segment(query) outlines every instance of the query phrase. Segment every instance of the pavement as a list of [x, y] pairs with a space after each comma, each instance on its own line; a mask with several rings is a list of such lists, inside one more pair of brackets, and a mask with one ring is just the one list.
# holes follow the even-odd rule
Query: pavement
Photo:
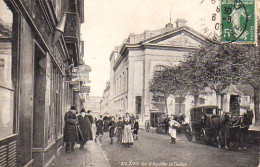
[[67, 153], [65, 152], [65, 148], [63, 147], [60, 151], [56, 158], [50, 166], [51, 167], [110, 167], [110, 166], [106, 157], [106, 156], [100, 146], [101, 145], [98, 141], [97, 144], [94, 140], [92, 141], [88, 141], [85, 146], [84, 149], [79, 149], [79, 145], [77, 144], [76, 143], [75, 150], [75, 151]]

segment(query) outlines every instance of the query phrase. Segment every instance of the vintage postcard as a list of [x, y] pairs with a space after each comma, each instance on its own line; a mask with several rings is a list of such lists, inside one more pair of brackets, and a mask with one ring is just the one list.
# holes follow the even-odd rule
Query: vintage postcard
[[259, 167], [260, 99], [260, 32], [260, 0], [18, 0], [0, 0], [0, 167], [119, 167], [124, 166], [141, 167]]

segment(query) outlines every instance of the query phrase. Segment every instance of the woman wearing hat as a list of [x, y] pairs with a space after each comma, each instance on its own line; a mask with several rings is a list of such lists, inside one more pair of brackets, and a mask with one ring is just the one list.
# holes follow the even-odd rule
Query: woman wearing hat
[[70, 110], [69, 111], [65, 113], [64, 119], [65, 123], [64, 132], [64, 138], [65, 148], [66, 152], [69, 152], [69, 150], [74, 151], [75, 142], [78, 141], [77, 124], [78, 124], [76, 114], [77, 113], [76, 108], [75, 106], [71, 106]]
[[176, 134], [177, 128], [181, 125], [176, 121], [174, 120], [172, 116], [170, 116], [169, 119], [169, 133], [171, 137], [171, 141], [172, 145], [174, 143], [176, 143]]
[[79, 124], [79, 140], [80, 148], [83, 149], [85, 144], [86, 144], [87, 141], [92, 140], [93, 140], [92, 129], [91, 131], [92, 126], [90, 121], [87, 115], [86, 116], [86, 112], [84, 108], [82, 110], [81, 108], [80, 115], [77, 116]]

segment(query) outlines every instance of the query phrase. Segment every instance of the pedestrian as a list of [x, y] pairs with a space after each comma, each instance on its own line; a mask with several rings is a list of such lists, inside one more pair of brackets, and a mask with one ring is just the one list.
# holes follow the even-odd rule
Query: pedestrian
[[112, 116], [110, 121], [108, 125], [109, 127], [109, 136], [111, 141], [110, 144], [113, 144], [113, 138], [115, 134], [115, 130], [117, 126], [116, 121], [115, 123], [115, 118], [116, 117]]
[[91, 124], [93, 124], [93, 120], [94, 122], [93, 117], [91, 114], [91, 110], [88, 110], [87, 112], [87, 116]]
[[134, 129], [135, 117], [133, 113], [131, 117], [130, 116], [131, 122], [131, 129]]
[[122, 117], [117, 118], [119, 119], [117, 123], [117, 143], [122, 142], [122, 137], [124, 126], [124, 122], [122, 121]]
[[96, 133], [95, 142], [97, 142], [97, 137], [99, 137], [99, 141], [101, 142], [102, 141], [103, 131], [103, 122], [102, 115], [100, 115], [98, 120], [96, 122]]
[[138, 140], [138, 135], [139, 125], [138, 118], [136, 118], [134, 124], [134, 130], [133, 135], [134, 133], [134, 139], [137, 140]]
[[174, 120], [172, 116], [170, 116], [169, 119], [169, 133], [171, 137], [171, 141], [172, 145], [174, 143], [176, 143], [176, 134], [177, 128], [181, 125], [176, 121]]
[[104, 126], [103, 130], [104, 132], [108, 132], [109, 129], [108, 124], [109, 123], [108, 118], [107, 116], [104, 116], [103, 120]]
[[81, 109], [80, 113], [82, 113], [78, 116], [77, 116], [79, 124], [79, 139], [80, 149], [83, 149], [85, 144], [86, 144], [87, 141], [92, 140], [93, 140], [92, 127], [91, 123], [87, 115], [86, 116], [86, 112], [84, 108], [82, 109]]
[[130, 147], [130, 145], [133, 145], [133, 141], [134, 142], [132, 133], [131, 128], [131, 119], [129, 113], [126, 113], [126, 114], [124, 122], [124, 130], [122, 140], [122, 144], [126, 146], [126, 147]]
[[64, 119], [65, 123], [64, 131], [64, 135], [65, 151], [68, 152], [71, 150], [72, 151], [74, 151], [75, 142], [79, 141], [78, 140], [78, 131], [77, 124], [78, 124], [76, 115], [77, 111], [76, 110], [76, 106], [71, 106], [70, 110], [69, 111], [65, 113]]

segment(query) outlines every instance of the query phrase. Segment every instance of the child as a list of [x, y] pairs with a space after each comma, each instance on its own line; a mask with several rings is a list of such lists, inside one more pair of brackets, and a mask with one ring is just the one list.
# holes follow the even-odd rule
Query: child
[[119, 121], [117, 123], [117, 143], [122, 142], [122, 135], [124, 127], [124, 123], [121, 119], [121, 117], [119, 117]]
[[115, 130], [116, 126], [115, 117], [113, 116], [112, 115], [111, 120], [108, 125], [109, 129], [109, 136], [111, 140], [110, 144], [113, 144], [113, 138], [115, 134]]
[[137, 140], [138, 140], [138, 135], [139, 125], [138, 120], [136, 117], [134, 124], [134, 130], [133, 135], [134, 133], [134, 139]]
[[96, 133], [95, 142], [97, 142], [97, 137], [99, 137], [99, 138], [100, 143], [102, 141], [103, 129], [103, 121], [102, 116], [101, 114], [99, 118], [96, 122]]

